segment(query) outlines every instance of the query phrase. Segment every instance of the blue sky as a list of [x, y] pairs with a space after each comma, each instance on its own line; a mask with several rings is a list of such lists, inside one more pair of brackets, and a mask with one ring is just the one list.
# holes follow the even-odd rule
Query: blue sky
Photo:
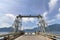
[[[23, 15], [39, 15], [39, 14], [43, 16], [46, 21], [48, 25], [57, 24], [57, 23], [60, 24], [60, 0], [0, 0], [0, 28], [6, 27], [10, 27], [13, 23], [16, 16], [20, 14]], [[24, 22], [23, 26], [25, 29], [28, 28], [29, 29], [33, 28], [37, 26], [36, 23], [37, 25], [37, 18], [27, 18], [23, 18], [23, 24]], [[26, 27], [27, 25], [29, 27]], [[27, 20], [29, 19], [29, 21]], [[36, 19], [36, 20], [35, 21], [35, 19]], [[28, 23], [29, 23], [29, 24], [28, 25]], [[34, 23], [35, 23], [35, 24], [34, 25]], [[33, 25], [32, 26], [32, 24], [33, 24]], [[25, 27], [24, 27], [24, 26], [25, 26]]]

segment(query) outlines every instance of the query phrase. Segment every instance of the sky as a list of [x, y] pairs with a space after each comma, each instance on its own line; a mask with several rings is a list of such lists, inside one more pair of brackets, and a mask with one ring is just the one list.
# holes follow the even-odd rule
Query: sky
[[[13, 24], [16, 16], [20, 14], [21, 15], [36, 15], [34, 16], [38, 15], [42, 15], [43, 16], [45, 20], [48, 25], [56, 24], [60, 24], [60, 0], [0, 0], [0, 28], [9, 27]], [[23, 28], [26, 29], [30, 29], [36, 27], [37, 27], [38, 21], [37, 23], [38, 19], [36, 18], [23, 18]]]

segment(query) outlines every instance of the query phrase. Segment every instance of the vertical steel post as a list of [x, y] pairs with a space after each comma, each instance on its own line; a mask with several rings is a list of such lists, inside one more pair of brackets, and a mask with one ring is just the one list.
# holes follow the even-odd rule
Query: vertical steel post
[[39, 32], [41, 27], [39, 26], [41, 26], [40, 21], [41, 19], [39, 14], [38, 18], [38, 22]]
[[15, 31], [16, 33], [18, 30], [18, 22], [19, 24], [18, 20], [18, 16], [17, 16], [16, 20], [15, 23], [16, 21], [15, 28], [16, 28]]
[[17, 32], [18, 30], [19, 25], [20, 21], [20, 20], [19, 16], [17, 16], [14, 23], [15, 28], [14, 31]]
[[41, 27], [43, 33], [44, 31], [45, 33], [45, 23], [43, 18], [40, 14], [38, 18], [39, 20], [39, 27]]
[[22, 17], [23, 16], [19, 15], [20, 20], [19, 27], [20, 32], [22, 29], [21, 30], [22, 26]]

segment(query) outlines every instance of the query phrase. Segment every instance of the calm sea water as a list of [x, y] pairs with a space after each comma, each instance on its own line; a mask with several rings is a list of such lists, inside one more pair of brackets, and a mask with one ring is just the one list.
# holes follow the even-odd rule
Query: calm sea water
[[10, 32], [0, 32], [0, 34], [8, 34]]
[[[2, 34], [3, 35], [4, 34], [8, 34], [10, 32], [0, 32], [0, 36]], [[5, 37], [0, 37], [0, 40], [1, 40]]]
[[[48, 32], [46, 33], [55, 34], [59, 34], [60, 35], [60, 32]], [[57, 40], [60, 40], [60, 36], [59, 36], [58, 35]]]

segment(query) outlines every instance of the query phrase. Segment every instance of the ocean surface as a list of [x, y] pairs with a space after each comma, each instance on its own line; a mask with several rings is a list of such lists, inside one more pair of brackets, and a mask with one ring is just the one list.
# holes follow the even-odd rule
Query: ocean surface
[[[0, 32], [0, 35], [7, 34], [10, 32]], [[0, 40], [1, 40], [5, 37], [0, 37]]]
[[[60, 32], [56, 32], [55, 31], [51, 32], [46, 32], [52, 34], [56, 34], [60, 35]], [[60, 36], [57, 36], [57, 40], [60, 40]]]
[[0, 34], [8, 34], [10, 32], [0, 32]]

